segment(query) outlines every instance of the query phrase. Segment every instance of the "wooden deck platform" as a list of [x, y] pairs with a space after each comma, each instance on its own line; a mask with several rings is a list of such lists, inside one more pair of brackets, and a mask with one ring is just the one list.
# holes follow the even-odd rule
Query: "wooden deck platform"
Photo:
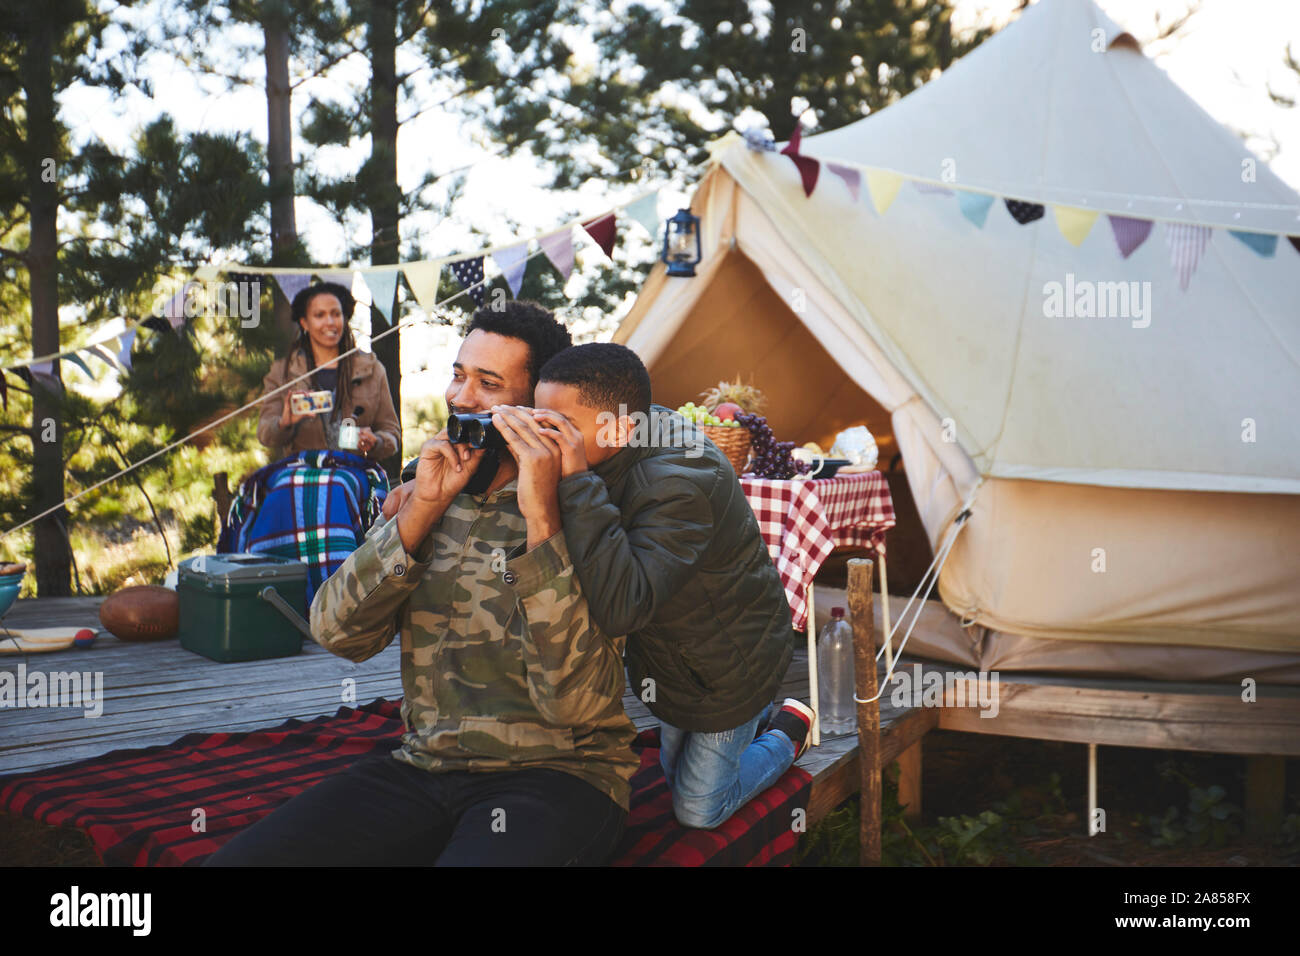
[[[243, 731], [272, 727], [290, 718], [306, 719], [331, 714], [344, 704], [344, 680], [355, 681], [355, 703], [402, 696], [397, 642], [361, 664], [342, 659], [307, 641], [300, 656], [222, 665], [182, 649], [177, 642], [125, 643], [103, 632], [91, 649], [40, 654], [0, 656], [0, 670], [16, 671], [20, 663], [52, 671], [100, 672], [103, 676], [103, 714], [88, 718], [81, 708], [0, 709], [0, 776], [60, 765], [121, 749], [167, 744], [190, 732]], [[857, 734], [823, 738], [822, 746], [811, 749], [798, 763], [815, 778], [808, 816], [811, 825], [858, 789]], [[19, 601], [3, 622], [14, 628], [85, 624], [96, 628], [99, 598], [61, 598]], [[938, 723], [935, 710], [901, 709], [882, 702], [882, 760], [886, 764]], [[807, 652], [798, 650], [778, 696], [808, 697]], [[639, 731], [656, 725], [656, 719], [629, 689], [624, 706]]]

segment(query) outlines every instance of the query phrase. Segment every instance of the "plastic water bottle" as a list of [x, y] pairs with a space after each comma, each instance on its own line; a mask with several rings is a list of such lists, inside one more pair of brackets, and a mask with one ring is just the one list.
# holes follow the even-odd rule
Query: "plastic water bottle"
[[851, 627], [844, 617], [844, 607], [832, 607], [831, 619], [820, 633], [817, 646], [818, 660], [818, 683], [821, 728], [823, 733], [834, 735], [853, 732], [856, 727], [856, 714], [853, 634]]

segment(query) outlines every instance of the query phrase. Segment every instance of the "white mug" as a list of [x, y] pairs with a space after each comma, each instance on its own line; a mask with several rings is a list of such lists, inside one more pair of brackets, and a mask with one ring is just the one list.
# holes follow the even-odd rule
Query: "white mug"
[[796, 474], [792, 476], [792, 480], [807, 480], [813, 478], [819, 473], [825, 462], [825, 457], [802, 447], [791, 450], [791, 455], [794, 460], [810, 463], [815, 463], [814, 467], [806, 474]]
[[339, 446], [341, 450], [357, 451], [359, 442], [359, 431], [353, 419], [347, 417], [340, 423], [339, 436]]

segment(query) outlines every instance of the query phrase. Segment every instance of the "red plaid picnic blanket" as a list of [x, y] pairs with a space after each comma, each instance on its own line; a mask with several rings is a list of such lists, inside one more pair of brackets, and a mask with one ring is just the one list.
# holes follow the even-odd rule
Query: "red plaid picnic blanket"
[[[86, 831], [104, 865], [165, 866], [198, 865], [233, 836], [297, 794], [368, 754], [394, 749], [401, 744], [400, 703], [380, 699], [359, 708], [342, 707], [333, 717], [289, 721], [271, 730], [237, 733], [189, 734], [167, 746], [120, 751], [57, 768], [0, 778], [0, 809], [52, 825], [74, 826]], [[797, 835], [791, 826], [795, 810], [807, 807], [812, 777], [793, 767], [772, 787], [755, 798], [716, 831], [687, 830], [676, 823], [658, 759], [658, 731], [646, 731], [634, 741], [642, 762], [632, 781], [632, 809], [625, 838], [613, 865], [787, 865], [792, 861]], [[195, 832], [193, 809], [203, 807], [205, 832]]]
[[888, 482], [879, 471], [832, 478], [800, 481], [745, 478], [739, 479], [783, 583], [792, 612], [794, 628], [802, 631], [807, 625], [807, 589], [818, 569], [836, 546], [870, 547], [883, 556], [886, 531], [896, 523]]

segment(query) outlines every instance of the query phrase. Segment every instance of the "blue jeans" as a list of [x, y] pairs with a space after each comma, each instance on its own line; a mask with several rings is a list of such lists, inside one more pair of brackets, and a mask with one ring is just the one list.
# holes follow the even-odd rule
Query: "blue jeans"
[[773, 784], [794, 762], [795, 748], [791, 740], [780, 730], [771, 730], [754, 740], [755, 731], [768, 716], [767, 710], [733, 730], [716, 733], [685, 732], [662, 721], [660, 759], [672, 797], [675, 816], [683, 826], [705, 829], [716, 828], [753, 797]]

